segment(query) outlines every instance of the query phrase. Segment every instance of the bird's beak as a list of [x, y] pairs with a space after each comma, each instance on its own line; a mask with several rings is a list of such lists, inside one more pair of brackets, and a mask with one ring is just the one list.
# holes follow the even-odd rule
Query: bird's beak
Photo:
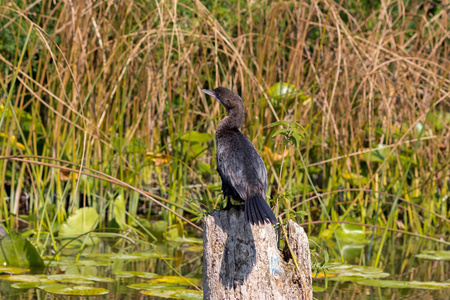
[[206, 89], [202, 89], [201, 91], [206, 94], [212, 96], [214, 98], [222, 105], [221, 101], [217, 98], [214, 92], [215, 91], [213, 91]]

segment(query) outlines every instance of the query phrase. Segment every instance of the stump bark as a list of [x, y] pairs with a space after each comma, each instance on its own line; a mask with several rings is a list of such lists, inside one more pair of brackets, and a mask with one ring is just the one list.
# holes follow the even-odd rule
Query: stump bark
[[[289, 260], [278, 250], [276, 233], [272, 225], [268, 224], [251, 226], [245, 219], [244, 212], [231, 209], [227, 211], [214, 210], [205, 220], [203, 240], [204, 244], [203, 257], [203, 285], [204, 299], [227, 299], [231, 300], [238, 299], [295, 299], [308, 300], [312, 299], [312, 284], [310, 255], [308, 238], [302, 227], [292, 221], [288, 222], [287, 235], [288, 242], [296, 258], [300, 271], [300, 275], [289, 256]], [[290, 253], [288, 250], [283, 253]]]

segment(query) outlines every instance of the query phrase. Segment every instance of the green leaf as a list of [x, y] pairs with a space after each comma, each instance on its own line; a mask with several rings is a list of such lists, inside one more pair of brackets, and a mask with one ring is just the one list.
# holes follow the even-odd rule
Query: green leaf
[[300, 137], [298, 133], [299, 132], [297, 132], [293, 130], [291, 133], [291, 135], [295, 140], [294, 146], [295, 145], [297, 148], [300, 144]]
[[40, 274], [38, 275], [11, 275], [6, 277], [2, 277], [2, 280], [4, 280], [16, 282], [31, 283], [39, 283], [39, 285], [41, 285], [45, 283], [53, 283], [56, 281], [49, 280], [46, 275]]
[[361, 280], [356, 282], [359, 284], [376, 287], [393, 288], [400, 288], [423, 289], [435, 289], [450, 288], [450, 283], [446, 282], [430, 282], [410, 281], [406, 281], [384, 280]]
[[114, 201], [113, 211], [115, 220], [120, 227], [121, 228], [123, 228], [125, 224], [126, 218], [126, 214], [125, 201], [122, 193], [118, 195]]
[[283, 128], [278, 130], [271, 136], [274, 137], [277, 135], [281, 134], [286, 135], [284, 134], [288, 131], [287, 130]]
[[180, 136], [180, 140], [184, 141], [188, 141], [198, 143], [204, 143], [210, 141], [213, 137], [214, 136], [208, 133], [202, 133], [195, 131], [190, 131], [181, 137]]
[[15, 283], [10, 286], [16, 289], [26, 289], [35, 288], [40, 286], [43, 284], [40, 282], [23, 282], [19, 283]]
[[443, 261], [450, 261], [450, 251], [424, 251], [426, 252], [416, 255], [417, 259], [418, 258], [430, 260]]
[[197, 165], [199, 170], [204, 174], [206, 173], [207, 174], [214, 174], [214, 171], [212, 169], [210, 164], [203, 163], [199, 162]]
[[136, 277], [149, 278], [149, 277], [153, 278], [155, 274], [153, 273], [144, 272], [136, 271], [122, 271], [114, 273], [115, 276], [119, 278], [127, 278]]
[[268, 91], [268, 94], [272, 97], [277, 100], [287, 99], [290, 100], [294, 99], [298, 91], [295, 86], [296, 85], [286, 83], [278, 82], [271, 86]]
[[162, 220], [161, 220], [150, 224], [149, 231], [156, 237], [160, 240], [163, 238], [163, 232], [164, 234], [167, 230], [168, 225], [166, 221]]
[[93, 253], [88, 255], [89, 258], [93, 258], [94, 259], [110, 261], [125, 260], [145, 260], [149, 258], [160, 257], [157, 253], [153, 252], [144, 252], [138, 253], [140, 252], [136, 253], [129, 254], [125, 253]]
[[13, 233], [13, 234], [5, 236], [0, 239], [0, 265], [5, 266], [11, 267], [28, 268], [37, 271], [41, 270], [45, 267], [42, 259], [35, 247], [25, 238], [19, 234]]
[[0, 266], [0, 274], [4, 273], [11, 274], [20, 274], [29, 272], [30, 270], [28, 269], [16, 267]]
[[128, 288], [134, 289], [141, 290], [141, 294], [155, 297], [170, 298], [190, 300], [199, 300], [204, 298], [201, 291], [191, 289], [187, 289], [178, 285], [170, 283], [155, 283], [153, 279], [151, 283], [141, 283], [129, 285]]
[[268, 128], [270, 128], [280, 125], [286, 126], [290, 126], [290, 123], [286, 121], [279, 121], [275, 122], [269, 125]]
[[110, 278], [104, 277], [99, 277], [90, 275], [72, 274], [58, 274], [56, 275], [49, 275], [47, 278], [50, 280], [52, 280], [64, 283], [75, 283], [84, 281], [85, 283], [94, 282], [114, 282], [114, 280]]
[[313, 291], [313, 292], [318, 293], [316, 292], [321, 292], [327, 289], [323, 288], [325, 287], [313, 286], [312, 285]]
[[169, 284], [186, 285], [190, 285], [190, 283], [194, 284], [195, 285], [200, 285], [201, 283], [201, 279], [195, 278], [186, 278], [179, 276], [161, 276], [159, 277], [151, 280], [151, 283], [165, 283]]
[[50, 285], [43, 288], [42, 289], [47, 292], [55, 294], [66, 295], [88, 296], [90, 296], [105, 295], [109, 293], [109, 291], [103, 288], [99, 288], [91, 287], [80, 286], [68, 287], [64, 285]]
[[202, 300], [203, 298], [203, 293], [200, 291], [196, 290], [184, 289], [186, 290], [181, 290], [176, 293], [175, 296], [177, 296], [177, 298], [187, 300]]
[[97, 225], [99, 219], [99, 215], [95, 209], [91, 207], [86, 207], [79, 209], [62, 224], [59, 231], [59, 236], [62, 237], [73, 238], [91, 231], [94, 230]]
[[293, 124], [294, 124], [298, 127], [299, 127], [304, 131], [302, 132], [306, 132], [304, 133], [307, 134], [306, 129], [300, 124], [296, 122], [293, 122]]

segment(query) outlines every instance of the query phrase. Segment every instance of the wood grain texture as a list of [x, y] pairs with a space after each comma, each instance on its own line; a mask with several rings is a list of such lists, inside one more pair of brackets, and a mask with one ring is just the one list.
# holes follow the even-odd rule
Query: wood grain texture
[[[204, 231], [203, 283], [204, 299], [242, 299], [298, 299], [307, 300], [312, 299], [311, 272], [311, 265], [308, 238], [302, 228], [293, 222], [288, 225], [288, 239], [294, 252], [298, 258], [298, 263], [303, 274], [299, 277], [292, 261], [286, 262], [277, 247], [277, 240], [274, 228], [270, 224], [250, 226], [245, 220], [244, 211], [238, 211], [233, 208], [228, 211], [222, 211], [214, 210], [209, 216], [205, 218]], [[307, 283], [305, 288], [302, 282]]]

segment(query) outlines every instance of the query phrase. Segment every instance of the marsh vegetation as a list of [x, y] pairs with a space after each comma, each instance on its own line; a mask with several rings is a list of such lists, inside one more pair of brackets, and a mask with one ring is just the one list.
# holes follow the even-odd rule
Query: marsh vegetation
[[[95, 283], [111, 293], [128, 295], [126, 286], [139, 283], [132, 281], [114, 288], [99, 280], [47, 277], [62, 274], [113, 278], [121, 283], [119, 272], [145, 272], [193, 279], [182, 284], [174, 279], [171, 285], [197, 291], [201, 274], [199, 241], [203, 216], [215, 208], [222, 208], [225, 202], [220, 191], [220, 178], [216, 171], [214, 130], [226, 111], [199, 91], [221, 85], [237, 91], [245, 101], [246, 117], [242, 130], [260, 152], [268, 171], [270, 206], [285, 220], [292, 219], [304, 225], [312, 244], [317, 299], [344, 299], [369, 295], [377, 299], [409, 297], [418, 294], [448, 300], [450, 209], [449, 205], [450, 125], [449, 1], [226, 1], [48, 1], [3, 1], [0, 5], [0, 221], [10, 237], [2, 240], [2, 247], [14, 247], [16, 241], [36, 250], [35, 261], [19, 267], [47, 266], [38, 272], [48, 280], [71, 287]], [[156, 257], [120, 265], [121, 258], [109, 259], [106, 265], [91, 261], [75, 268], [74, 264], [93, 252], [116, 254], [151, 253]], [[45, 289], [11, 287], [11, 283], [2, 279], [0, 296], [26, 297], [30, 293], [43, 293]], [[158, 250], [160, 242], [174, 247], [174, 254]], [[141, 274], [149, 291], [159, 283]], [[70, 258], [72, 268], [57, 265]], [[187, 246], [192, 256], [182, 256]], [[12, 269], [0, 271], [12, 275]], [[174, 298], [189, 297], [172, 294]]]

